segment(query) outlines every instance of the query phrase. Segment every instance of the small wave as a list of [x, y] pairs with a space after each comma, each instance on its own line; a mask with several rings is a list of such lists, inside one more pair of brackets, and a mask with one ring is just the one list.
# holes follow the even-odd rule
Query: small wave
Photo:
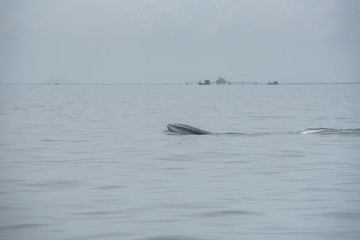
[[221, 211], [217, 211], [205, 213], [201, 214], [201, 216], [206, 217], [221, 217], [234, 216], [239, 215], [237, 216], [244, 215], [258, 215], [261, 213], [255, 212], [246, 211], [232, 210], [225, 210]]
[[165, 235], [163, 236], [158, 236], [145, 239], [148, 240], [204, 240], [206, 239], [196, 237], [192, 237], [176, 235]]
[[325, 128], [308, 128], [297, 133], [302, 134], [347, 134], [356, 135], [360, 135], [360, 128], [352, 129], [343, 129]]
[[358, 212], [330, 212], [323, 214], [323, 215], [330, 218], [345, 219], [360, 219], [360, 213]]
[[46, 224], [18, 224], [16, 225], [0, 226], [0, 230], [1, 230], [17, 229], [18, 231], [18, 229], [31, 228], [41, 227], [42, 226]]

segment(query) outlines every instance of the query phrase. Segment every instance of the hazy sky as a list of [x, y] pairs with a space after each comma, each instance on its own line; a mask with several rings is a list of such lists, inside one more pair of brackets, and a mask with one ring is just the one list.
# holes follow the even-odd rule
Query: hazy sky
[[360, 0], [354, 0], [167, 0], [6, 0], [0, 0], [0, 82], [14, 83], [19, 82], [43, 82], [49, 79], [59, 78], [78, 83], [182, 83], [204, 79], [214, 80], [218, 76], [223, 76], [229, 81], [254, 81], [265, 82], [277, 80], [281, 82], [331, 82], [360, 81]]

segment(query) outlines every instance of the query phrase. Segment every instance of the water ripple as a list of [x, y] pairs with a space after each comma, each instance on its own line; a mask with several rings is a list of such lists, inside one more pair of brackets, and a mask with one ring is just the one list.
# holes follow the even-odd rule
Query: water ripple
[[139, 239], [142, 240], [210, 240], [208, 239], [201, 238], [195, 237], [182, 236], [174, 235], [164, 235], [162, 236], [158, 236], [147, 238]]
[[329, 218], [344, 219], [360, 219], [360, 212], [328, 212], [323, 214], [324, 216]]
[[32, 228], [44, 226], [46, 224], [16, 224], [14, 225], [0, 226], [0, 230], [17, 230], [27, 228]]
[[261, 213], [257, 212], [250, 211], [232, 210], [222, 210], [220, 211], [213, 211], [201, 214], [200, 215], [200, 216], [205, 217], [220, 217], [237, 216], [241, 216], [248, 215], [246, 216], [253, 215], [261, 215]]

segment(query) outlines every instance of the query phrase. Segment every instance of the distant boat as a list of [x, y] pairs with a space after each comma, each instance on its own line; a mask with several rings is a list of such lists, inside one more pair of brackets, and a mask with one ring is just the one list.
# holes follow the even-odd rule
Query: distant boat
[[70, 82], [66, 80], [62, 79], [49, 79], [45, 81], [44, 84], [49, 85], [66, 85], [70, 84]]
[[205, 80], [204, 83], [200, 81], [199, 84], [200, 85], [210, 85], [210, 80]]
[[278, 81], [272, 81], [274, 82], [269, 82], [268, 85], [278, 85], [279, 84]]

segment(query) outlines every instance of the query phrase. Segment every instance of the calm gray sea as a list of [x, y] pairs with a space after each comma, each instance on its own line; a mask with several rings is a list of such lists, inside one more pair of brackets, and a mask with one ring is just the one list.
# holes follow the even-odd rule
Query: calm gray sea
[[[257, 240], [320, 239], [360, 239], [360, 85], [195, 86], [0, 86], [0, 240], [40, 239], [53, 240], [126, 239], [137, 240], [226, 240], [251, 239]], [[183, 123], [216, 133], [208, 135], [174, 135], [166, 131], [167, 123]]]

